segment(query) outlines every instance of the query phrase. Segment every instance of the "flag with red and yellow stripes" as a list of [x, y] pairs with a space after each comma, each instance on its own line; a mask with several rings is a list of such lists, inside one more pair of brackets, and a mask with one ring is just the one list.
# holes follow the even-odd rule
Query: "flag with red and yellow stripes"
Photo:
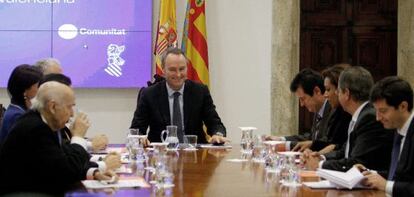
[[205, 17], [205, 0], [188, 0], [186, 14], [186, 18], [184, 24], [183, 36], [181, 48], [186, 55], [189, 61], [188, 70], [188, 78], [192, 80], [198, 81], [204, 84], [209, 86], [209, 77], [208, 56], [207, 39]]
[[163, 72], [161, 66], [161, 56], [164, 51], [169, 47], [177, 47], [177, 42], [176, 19], [176, 0], [160, 0], [159, 18], [158, 22], [156, 38], [154, 49], [155, 60], [156, 66], [156, 74], [162, 75]]

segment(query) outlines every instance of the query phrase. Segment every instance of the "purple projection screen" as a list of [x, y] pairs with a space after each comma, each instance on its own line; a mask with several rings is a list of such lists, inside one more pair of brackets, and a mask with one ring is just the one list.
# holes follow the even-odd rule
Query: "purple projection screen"
[[0, 87], [6, 87], [9, 76], [14, 67], [21, 64], [33, 64], [40, 59], [51, 57], [56, 58], [61, 62], [64, 74], [71, 77], [74, 87], [95, 88], [124, 88], [144, 86], [151, 77], [151, 62], [152, 0], [0, 0]]

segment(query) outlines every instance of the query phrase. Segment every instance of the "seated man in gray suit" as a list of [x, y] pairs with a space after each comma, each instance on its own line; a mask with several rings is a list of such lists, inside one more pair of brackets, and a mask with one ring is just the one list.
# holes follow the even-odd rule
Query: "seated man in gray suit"
[[392, 196], [414, 196], [414, 139], [414, 123], [413, 119], [414, 115], [412, 111], [413, 105], [413, 91], [409, 83], [395, 76], [382, 79], [375, 85], [371, 93], [370, 99], [377, 111], [377, 119], [383, 124], [385, 128], [398, 130], [394, 134], [394, 142], [391, 159], [391, 164], [388, 172], [388, 176], [382, 176], [377, 173], [373, 173], [365, 170], [365, 166], [357, 165], [360, 169], [366, 171], [363, 173], [366, 177], [364, 184], [373, 188], [385, 191], [388, 194]]
[[338, 92], [338, 98], [340, 103], [346, 112], [350, 113], [352, 117], [348, 130], [348, 139], [344, 146], [339, 150], [334, 151], [321, 156], [316, 152], [306, 153], [302, 156], [308, 169], [315, 170], [317, 167], [327, 169], [342, 171], [346, 171], [358, 163], [360, 163], [368, 167], [382, 171], [388, 170], [392, 146], [392, 133], [384, 128], [381, 123], [376, 120], [376, 113], [374, 107], [368, 102], [370, 89], [373, 85], [373, 79], [369, 71], [361, 67], [350, 67], [343, 71], [339, 77]]
[[[161, 141], [161, 132], [166, 129], [166, 125], [173, 125], [177, 126], [177, 136], [180, 142], [183, 142], [183, 135], [198, 135], [198, 143], [222, 143], [226, 141], [226, 130], [218, 114], [207, 86], [192, 81], [187, 79], [187, 59], [182, 51], [177, 48], [169, 48], [162, 56], [161, 64], [164, 74], [165, 80], [148, 87], [143, 90], [139, 99], [132, 123], [130, 128], [138, 128], [140, 133], [145, 134], [149, 126], [148, 140], [152, 142], [157, 142]], [[204, 124], [207, 129], [207, 133], [212, 138], [207, 138], [203, 128]]]

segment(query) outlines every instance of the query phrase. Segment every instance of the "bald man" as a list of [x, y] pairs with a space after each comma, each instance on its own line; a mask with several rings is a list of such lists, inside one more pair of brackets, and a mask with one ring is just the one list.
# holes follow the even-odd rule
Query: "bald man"
[[[12, 129], [0, 152], [0, 194], [19, 192], [34, 192], [58, 194], [62, 193], [86, 177], [88, 170], [89, 157], [86, 148], [86, 142], [84, 138], [87, 128], [89, 124], [85, 115], [81, 114], [79, 118], [82, 123], [73, 125], [71, 144], [62, 146], [61, 142], [56, 136], [56, 132], [64, 127], [69, 118], [73, 116], [73, 110], [72, 108], [75, 104], [75, 98], [73, 90], [69, 87], [63, 84], [56, 82], [47, 82], [40, 86], [34, 105], [34, 110], [31, 110], [20, 118]], [[95, 179], [111, 179], [109, 178], [116, 175], [111, 172], [103, 173], [98, 170], [94, 170], [92, 174]]]
[[[52, 58], [46, 58], [40, 60], [36, 62], [34, 66], [41, 70], [43, 74], [43, 79], [40, 84], [41, 84], [48, 81], [55, 81], [66, 84], [66, 85], [71, 86], [72, 83], [70, 78], [64, 75], [63, 76], [63, 71], [61, 65], [61, 64], [58, 59]], [[97, 152], [100, 150], [105, 150], [108, 144], [108, 139], [106, 135], [102, 135], [97, 135], [89, 139], [91, 140], [87, 142], [87, 144], [88, 150], [92, 152]], [[71, 136], [69, 132], [65, 132], [68, 134], [62, 136], [66, 136], [70, 137]]]

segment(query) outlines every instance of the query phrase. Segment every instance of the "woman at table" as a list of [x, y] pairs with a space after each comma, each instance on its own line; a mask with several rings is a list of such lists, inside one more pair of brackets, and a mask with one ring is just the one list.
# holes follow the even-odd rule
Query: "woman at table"
[[16, 67], [12, 72], [8, 81], [7, 88], [8, 93], [10, 98], [10, 104], [5, 112], [2, 122], [0, 130], [0, 144], [4, 141], [8, 134], [11, 128], [18, 118], [26, 112], [31, 106], [31, 99], [35, 97], [38, 89], [39, 82], [42, 78], [42, 74], [40, 70], [32, 66], [25, 64]]
[[324, 95], [326, 99], [328, 99], [332, 109], [329, 115], [327, 130], [328, 141], [313, 141], [310, 147], [312, 151], [319, 150], [319, 154], [325, 154], [333, 150], [337, 150], [346, 142], [347, 138], [347, 132], [351, 116], [349, 113], [345, 112], [339, 102], [338, 97], [337, 89], [338, 85], [338, 80], [341, 73], [344, 69], [351, 65], [345, 64], [337, 64], [333, 66], [328, 68], [322, 72], [324, 79], [325, 92]]

